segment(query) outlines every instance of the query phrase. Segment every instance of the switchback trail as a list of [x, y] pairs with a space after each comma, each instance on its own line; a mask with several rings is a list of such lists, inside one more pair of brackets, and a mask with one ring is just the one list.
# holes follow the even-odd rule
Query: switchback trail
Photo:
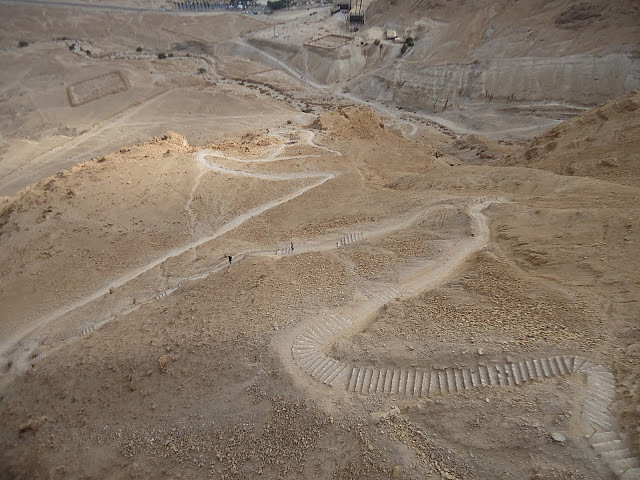
[[[34, 357], [30, 354], [38, 344], [37, 335], [44, 336], [50, 324], [73, 311], [107, 295], [112, 291], [123, 286], [170, 259], [196, 248], [233, 230], [255, 217], [267, 211], [292, 200], [336, 177], [338, 173], [324, 172], [285, 173], [281, 174], [261, 174], [248, 171], [231, 169], [217, 164], [206, 157], [224, 156], [213, 150], [204, 150], [196, 153], [196, 160], [203, 168], [195, 180], [191, 193], [186, 202], [185, 209], [191, 217], [192, 229], [195, 221], [190, 207], [195, 189], [197, 189], [202, 175], [207, 172], [215, 172], [239, 176], [247, 176], [269, 180], [289, 180], [308, 179], [312, 182], [285, 195], [269, 202], [253, 207], [246, 212], [236, 216], [212, 232], [207, 233], [188, 243], [172, 248], [156, 258], [127, 272], [116, 278], [109, 281], [91, 293], [63, 306], [32, 322], [19, 333], [9, 338], [3, 339], [0, 345], [0, 355], [12, 365], [14, 371], [26, 369]], [[303, 131], [303, 142], [307, 145], [337, 156], [341, 153], [314, 143], [315, 131]], [[278, 160], [277, 155], [284, 150], [279, 149], [271, 155], [254, 161], [259, 162]], [[112, 319], [114, 315], [110, 313], [107, 318]], [[304, 154], [294, 158], [305, 158]], [[232, 157], [223, 158], [240, 161]], [[284, 160], [292, 157], [284, 157], [279, 160]]]
[[640, 475], [640, 459], [634, 455], [630, 446], [619, 433], [615, 417], [611, 411], [611, 404], [615, 396], [616, 386], [614, 376], [607, 367], [592, 362], [578, 355], [566, 354], [494, 364], [483, 363], [468, 367], [453, 366], [444, 368], [428, 367], [391, 368], [377, 365], [360, 365], [342, 361], [330, 354], [332, 344], [339, 338], [347, 337], [363, 329], [375, 319], [380, 308], [393, 301], [407, 299], [443, 283], [471, 257], [489, 243], [489, 228], [482, 210], [499, 199], [483, 199], [468, 208], [467, 212], [472, 222], [472, 235], [454, 244], [438, 262], [418, 268], [395, 284], [382, 286], [377, 290], [366, 294], [365, 300], [351, 305], [336, 312], [323, 314], [302, 322], [296, 329], [297, 334], [288, 351], [281, 350], [285, 364], [294, 363], [296, 371], [325, 386], [353, 394], [397, 395], [419, 399], [447, 395], [483, 387], [514, 387], [542, 379], [577, 374], [586, 376], [586, 399], [582, 408], [582, 418], [593, 430], [590, 440], [594, 449], [616, 475], [625, 480], [637, 480]]

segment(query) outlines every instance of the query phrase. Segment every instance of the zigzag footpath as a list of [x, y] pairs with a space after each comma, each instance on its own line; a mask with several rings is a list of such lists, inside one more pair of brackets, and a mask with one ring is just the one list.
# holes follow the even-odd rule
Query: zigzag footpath
[[[226, 269], [230, 265], [226, 256], [213, 265], [183, 278], [147, 297], [137, 291], [135, 304], [121, 302], [118, 306], [108, 308], [100, 318], [91, 317], [79, 327], [64, 327], [65, 316], [93, 302], [108, 298], [112, 289], [116, 290], [165, 262], [224, 234], [240, 226], [245, 222], [258, 215], [294, 199], [336, 177], [338, 173], [319, 172], [266, 174], [229, 168], [215, 163], [212, 159], [219, 158], [238, 163], [264, 163], [320, 156], [315, 154], [288, 156], [281, 156], [287, 146], [300, 145], [296, 143], [277, 147], [269, 154], [257, 159], [245, 159], [231, 156], [216, 150], [202, 150], [196, 154], [195, 160], [202, 167], [195, 179], [184, 208], [190, 219], [189, 229], [194, 236], [199, 232], [196, 215], [190, 207], [203, 175], [209, 172], [217, 172], [229, 175], [251, 177], [275, 181], [279, 180], [316, 179], [314, 182], [277, 199], [254, 208], [232, 219], [213, 233], [204, 235], [197, 240], [169, 251], [154, 260], [127, 273], [117, 279], [111, 281], [92, 293], [52, 312], [35, 322], [27, 329], [0, 345], [0, 353], [13, 373], [20, 373], [41, 360], [46, 356], [81, 337], [86, 336], [117, 318], [137, 310], [147, 303], [164, 299], [189, 282], [201, 280]], [[406, 227], [420, 216], [414, 213], [379, 226], [373, 231], [348, 233], [336, 239], [329, 236], [316, 240], [310, 240], [296, 245], [295, 254], [336, 249], [369, 237], [381, 236]], [[269, 256], [290, 255], [295, 253], [288, 244], [282, 247], [238, 252], [233, 255], [233, 265], [241, 262], [249, 256]], [[314, 143], [315, 131], [302, 131], [300, 143], [340, 156], [342, 152]], [[62, 339], [52, 344], [49, 340], [45, 352], [39, 352], [43, 348], [39, 339], [43, 337], [53, 338], [52, 331], [57, 329]]]
[[[472, 226], [472, 236], [456, 241], [440, 260], [420, 265], [393, 285], [382, 285], [376, 289], [365, 292], [366, 299], [333, 314], [326, 314], [302, 323], [289, 351], [297, 367], [315, 381], [354, 394], [400, 395], [418, 399], [452, 394], [476, 388], [515, 387], [547, 378], [577, 374], [586, 376], [586, 398], [582, 411], [582, 419], [594, 429], [590, 439], [595, 450], [617, 476], [625, 480], [640, 479], [640, 462], [619, 434], [610, 407], [615, 394], [615, 380], [609, 369], [576, 355], [566, 354], [494, 364], [480, 364], [469, 367], [447, 367], [389, 368], [343, 362], [327, 353], [333, 341], [339, 337], [353, 334], [371, 322], [380, 308], [391, 301], [409, 298], [442, 283], [472, 255], [489, 243], [489, 229], [483, 210], [500, 199], [481, 199], [470, 204], [467, 210]], [[108, 295], [111, 288], [121, 287], [167, 261], [233, 230], [258, 215], [294, 199], [336, 177], [339, 173], [321, 172], [289, 173], [260, 173], [226, 167], [215, 162], [215, 158], [240, 163], [261, 163], [310, 157], [317, 155], [281, 156], [287, 145], [281, 145], [264, 157], [255, 159], [236, 158], [215, 150], [198, 151], [195, 160], [202, 166], [184, 207], [191, 220], [191, 231], [196, 233], [197, 219], [190, 207], [202, 176], [208, 172], [216, 172], [228, 175], [253, 177], [273, 181], [308, 179], [314, 182], [281, 197], [253, 208], [233, 218], [214, 231], [184, 245], [175, 247], [153, 260], [114, 279], [92, 293], [44, 316], [15, 338], [4, 341], [0, 348], [0, 353], [12, 368], [11, 373], [19, 373], [52, 352], [75, 340], [86, 336], [118, 316], [130, 313], [148, 302], [165, 298], [187, 282], [202, 279], [225, 268], [228, 264], [226, 259], [211, 267], [209, 271], [196, 273], [145, 300], [105, 314], [104, 318], [91, 320], [79, 330], [65, 333], [67, 338], [49, 347], [45, 352], [35, 354], [39, 338], [50, 332], [51, 327], [64, 328], [64, 317], [75, 310]], [[296, 248], [296, 254], [344, 247], [372, 236], [379, 236], [407, 226], [415, 220], [415, 215], [369, 232], [354, 232], [333, 240], [304, 244]], [[235, 263], [250, 255], [285, 255], [294, 253], [289, 246], [272, 250], [240, 252], [233, 256]], [[304, 131], [301, 136], [303, 143], [336, 155], [341, 153], [314, 143], [314, 131]]]
[[576, 355], [561, 355], [494, 364], [481, 363], [471, 367], [449, 367], [387, 368], [379, 366], [350, 364], [333, 357], [328, 353], [332, 344], [337, 338], [352, 335], [372, 322], [381, 307], [395, 300], [407, 299], [441, 284], [470, 256], [482, 249], [489, 241], [489, 229], [483, 210], [498, 199], [484, 199], [467, 208], [472, 222], [472, 235], [452, 247], [442, 262], [417, 269], [394, 285], [387, 285], [369, 294], [363, 302], [354, 304], [336, 313], [323, 315], [303, 323], [291, 347], [291, 356], [299, 369], [317, 382], [353, 394], [396, 395], [419, 399], [447, 395], [478, 388], [501, 387], [517, 387], [533, 381], [576, 374], [586, 376], [586, 398], [582, 410], [582, 418], [593, 430], [590, 441], [594, 449], [614, 473], [624, 480], [637, 480], [640, 476], [640, 460], [632, 451], [618, 432], [615, 419], [610, 408], [615, 395], [615, 380], [609, 369]]
[[[206, 234], [186, 244], [175, 247], [143, 265], [129, 271], [117, 278], [109, 281], [91, 293], [51, 312], [32, 323], [20, 333], [10, 338], [5, 338], [0, 345], [0, 355], [14, 371], [23, 371], [44, 355], [31, 355], [39, 343], [37, 339], [38, 334], [44, 335], [55, 320], [62, 320], [68, 314], [109, 294], [113, 290], [123, 286], [170, 259], [196, 248], [221, 236], [237, 228], [249, 220], [269, 210], [292, 200], [336, 177], [338, 173], [322, 172], [263, 174], [241, 170], [235, 170], [216, 164], [210, 157], [217, 157], [240, 162], [260, 162], [304, 158], [305, 155], [290, 157], [277, 157], [284, 149], [284, 145], [265, 158], [253, 160], [240, 159], [226, 156], [214, 150], [203, 150], [197, 153], [196, 160], [203, 168], [195, 180], [191, 193], [184, 207], [191, 219], [191, 230], [194, 231], [195, 219], [190, 207], [194, 194], [202, 176], [207, 172], [217, 172], [229, 175], [256, 177], [267, 180], [282, 180], [315, 179], [312, 183], [291, 192], [281, 197], [250, 209], [246, 212], [233, 218], [211, 233]], [[316, 134], [312, 131], [305, 131], [301, 134], [306, 145], [337, 155], [341, 153], [324, 146], [317, 145], [313, 140]], [[86, 326], [79, 336], [84, 336], [98, 326], [102, 326], [115, 318], [115, 313], [109, 313], [105, 319]], [[138, 303], [117, 314], [128, 313], [141, 307], [142, 303]], [[214, 266], [214, 271], [220, 271], [226, 263]], [[48, 348], [49, 353], [68, 342], [62, 342], [56, 347]], [[161, 298], [167, 295], [167, 291], [159, 293], [155, 298]], [[241, 260], [246, 254], [236, 254], [236, 261]], [[194, 275], [193, 279], [204, 278], [208, 275]], [[178, 288], [180, 284], [169, 289], [169, 294]], [[79, 335], [74, 335], [67, 340], [72, 340]]]

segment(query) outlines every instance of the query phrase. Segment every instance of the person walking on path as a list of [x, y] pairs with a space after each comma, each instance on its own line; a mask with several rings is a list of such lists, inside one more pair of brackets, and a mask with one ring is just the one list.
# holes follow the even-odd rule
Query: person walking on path
[[232, 258], [234, 258], [230, 255], [228, 256], [229, 264], [233, 263], [232, 262]]
[[291, 251], [293, 254], [294, 250], [294, 246], [292, 240], [291, 242]]

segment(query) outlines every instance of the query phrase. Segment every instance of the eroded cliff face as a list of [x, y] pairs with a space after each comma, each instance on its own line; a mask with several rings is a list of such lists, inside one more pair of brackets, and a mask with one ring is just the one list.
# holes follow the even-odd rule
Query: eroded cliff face
[[495, 103], [560, 101], [583, 105], [595, 104], [607, 98], [619, 96], [640, 86], [640, 62], [624, 54], [613, 53], [605, 56], [579, 56], [548, 58], [525, 57], [505, 59], [475, 60], [469, 63], [433, 65], [412, 65], [405, 62], [399, 63], [390, 68], [378, 70], [354, 82], [351, 88], [354, 93], [367, 98], [391, 101], [399, 105], [441, 112], [446, 101], [450, 107], [460, 107], [470, 103], [494, 102]]
[[399, 33], [416, 38], [415, 46], [392, 63], [353, 81], [349, 88], [356, 94], [372, 99], [382, 99], [402, 105], [441, 112], [446, 101], [449, 107], [462, 107], [467, 103], [500, 102], [534, 102], [557, 101], [582, 105], [594, 105], [640, 87], [640, 54], [634, 45], [640, 37], [638, 6], [626, 1], [608, 2], [597, 1], [580, 3], [564, 1], [546, 2], [524, 1], [506, 2], [477, 1], [451, 2], [417, 1], [381, 1], [372, 6], [369, 13], [370, 23], [397, 29]]

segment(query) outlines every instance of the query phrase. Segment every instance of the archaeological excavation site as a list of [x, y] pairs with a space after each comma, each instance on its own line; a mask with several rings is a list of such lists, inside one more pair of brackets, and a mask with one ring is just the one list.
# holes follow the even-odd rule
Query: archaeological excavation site
[[189, 479], [640, 480], [640, 4], [634, 0], [342, 0], [336, 1], [0, 0], [0, 480]]

